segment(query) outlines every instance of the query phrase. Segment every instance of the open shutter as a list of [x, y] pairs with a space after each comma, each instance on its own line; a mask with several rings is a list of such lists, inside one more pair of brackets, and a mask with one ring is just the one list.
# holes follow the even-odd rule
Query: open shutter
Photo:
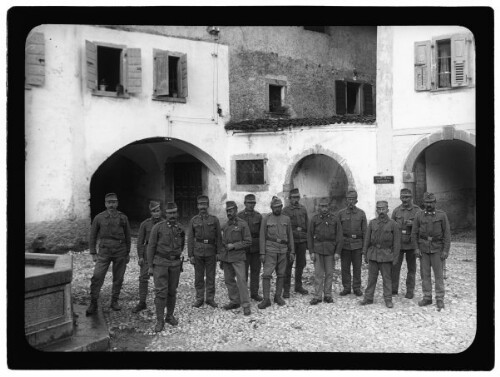
[[372, 85], [370, 84], [364, 84], [363, 87], [363, 110], [364, 108], [363, 114], [366, 115], [374, 115], [373, 106], [373, 98]]
[[169, 87], [168, 64], [168, 52], [166, 51], [154, 50], [154, 96], [165, 96], [169, 94]]
[[415, 64], [414, 68], [415, 76], [415, 90], [418, 91], [431, 90], [431, 41], [424, 41], [422, 42], [415, 42]]
[[340, 115], [346, 113], [346, 85], [344, 81], [337, 80], [336, 82], [335, 80], [335, 88], [336, 110], [336, 114]]
[[45, 56], [44, 33], [34, 32], [27, 37], [25, 48], [25, 83], [34, 86], [40, 86], [44, 84], [45, 78]]
[[180, 58], [179, 66], [180, 68], [180, 73], [179, 77], [181, 78], [180, 89], [181, 87], [180, 93], [180, 97], [186, 98], [188, 95], [188, 81], [187, 60], [187, 54], [183, 54]]
[[467, 36], [464, 34], [458, 34], [451, 37], [451, 86], [454, 87], [467, 86], [469, 82], [468, 79], [468, 69]]
[[86, 41], [86, 54], [87, 76], [87, 87], [92, 90], [97, 89], [97, 45], [89, 41]]
[[128, 93], [140, 93], [142, 88], [142, 78], [141, 55], [141, 50], [137, 48], [128, 48], [126, 54], [127, 52], [127, 89], [126, 87]]

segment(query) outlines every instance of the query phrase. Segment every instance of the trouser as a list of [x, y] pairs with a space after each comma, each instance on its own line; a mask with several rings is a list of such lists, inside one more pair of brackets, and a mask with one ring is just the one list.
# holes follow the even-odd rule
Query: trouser
[[392, 266], [392, 276], [391, 274], [392, 282], [392, 291], [396, 293], [399, 289], [400, 273], [402, 265], [403, 260], [406, 256], [407, 271], [406, 286], [406, 293], [413, 293], [415, 288], [416, 266], [416, 257], [413, 249], [408, 250], [400, 250], [398, 259], [397, 264]]
[[155, 290], [155, 304], [163, 306], [166, 300], [167, 315], [172, 315], [175, 308], [177, 288], [179, 282], [181, 266], [169, 266], [157, 265], [155, 264], [153, 268], [153, 275]]
[[92, 302], [93, 301], [97, 301], [107, 272], [110, 264], [112, 263], [112, 275], [113, 279], [112, 284], [112, 293], [111, 297], [113, 302], [118, 300], [123, 282], [127, 264], [127, 257], [125, 247], [123, 244], [118, 247], [105, 247], [101, 246], [98, 254], [97, 255], [97, 262], [96, 262], [93, 275], [91, 279], [90, 292]]
[[206, 288], [206, 301], [214, 300], [215, 294], [215, 285], [216, 263], [216, 256], [215, 255], [211, 256], [195, 256], [195, 263], [194, 267], [195, 271], [195, 278], [196, 300], [203, 300], [205, 296], [205, 286]]
[[[275, 270], [277, 278], [275, 296], [281, 297], [282, 293], [283, 283], [285, 277], [288, 253], [271, 253], [267, 252], [265, 255], [265, 261], [264, 261], [262, 278], [263, 282], [263, 288], [264, 299], [269, 299], [270, 289], [270, 279], [272, 278], [272, 274]], [[268, 288], [264, 290], [264, 287]]]
[[379, 271], [381, 273], [383, 281], [383, 294], [384, 300], [388, 301], [392, 301], [392, 293], [391, 272], [391, 268], [392, 262], [380, 262], [369, 260], [368, 277], [367, 287], [365, 291], [365, 298], [369, 300], [373, 300], [376, 285]]
[[341, 254], [341, 267], [342, 285], [345, 290], [351, 291], [351, 263], [352, 265], [352, 286], [353, 290], [361, 289], [361, 276], [362, 254], [362, 250], [360, 249], [352, 250], [342, 249]]
[[[306, 255], [307, 243], [294, 243], [295, 251], [295, 261], [296, 265], [295, 270], [295, 290], [296, 290], [302, 287], [302, 279], [303, 271], [306, 265]], [[290, 253], [288, 251], [286, 261], [286, 270], [284, 284], [284, 291], [289, 293], [291, 285], [291, 281], [292, 269], [294, 262], [290, 261]]]
[[444, 298], [445, 292], [443, 274], [443, 265], [440, 256], [440, 252], [432, 253], [427, 253], [423, 252], [420, 261], [420, 266], [422, 285], [422, 290], [424, 299], [432, 300], [432, 297], [431, 266], [434, 273], [435, 287], [435, 292], [436, 300], [443, 300]]
[[245, 279], [246, 275], [245, 270], [245, 261], [238, 261], [236, 262], [223, 262], [224, 278], [225, 283], [228, 290], [228, 295], [231, 303], [236, 304], [241, 304], [242, 307], [246, 307], [250, 306], [250, 302], [248, 290], [247, 285]]
[[260, 255], [259, 252], [252, 253], [248, 252], [246, 254], [245, 266], [245, 270], [246, 274], [245, 279], [246, 283], [250, 278], [250, 291], [251, 295], [257, 295], [259, 291], [259, 283], [261, 267]]
[[148, 286], [150, 275], [149, 277], [148, 268], [149, 267], [147, 262], [145, 258], [143, 263], [141, 267], [140, 265], [139, 280], [139, 301], [141, 302], [145, 302], [147, 297], [148, 291]]
[[316, 256], [314, 264], [315, 273], [314, 296], [317, 299], [322, 300], [322, 294], [324, 294], [324, 298], [333, 296], [332, 295], [333, 272], [335, 263], [334, 256], [332, 255], [324, 255], [316, 253], [315, 256]]

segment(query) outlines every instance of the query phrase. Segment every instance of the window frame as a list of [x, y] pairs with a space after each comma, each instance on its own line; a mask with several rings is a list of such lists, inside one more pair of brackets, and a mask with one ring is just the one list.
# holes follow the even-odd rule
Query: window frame
[[[182, 60], [184, 56], [186, 60], [186, 71], [187, 69], [187, 54], [182, 52], [159, 49], [154, 48], [153, 51], [153, 90], [152, 99], [156, 101], [165, 102], [187, 103], [187, 96], [188, 98], [187, 87], [185, 96], [180, 95], [182, 90], [183, 80], [186, 80], [186, 87], [188, 86], [187, 71], [186, 73], [186, 77], [187, 78], [183, 79], [182, 70]], [[163, 55], [167, 57], [167, 74], [169, 77], [168, 70], [168, 58], [173, 57], [179, 58], [177, 68], [177, 73], [178, 97], [171, 97], [168, 95], [162, 95], [164, 94], [157, 95], [155, 92], [158, 90], [157, 85], [157, 61], [159, 56]], [[170, 77], [167, 78], [170, 80]]]
[[282, 107], [286, 104], [287, 86], [287, 81], [285, 80], [267, 78], [265, 79], [266, 85], [265, 99], [266, 109], [266, 113], [270, 115], [283, 115], [283, 112], [270, 111], [270, 86], [276, 86], [281, 87], [281, 103], [280, 107]]
[[[354, 80], [350, 78], [341, 79], [335, 80], [335, 109], [336, 115], [355, 116], [375, 116], [376, 113], [374, 84], [366, 81]], [[347, 113], [347, 84], [358, 84], [357, 97], [357, 107], [359, 111], [356, 113]], [[345, 112], [340, 114], [337, 110], [337, 82], [342, 82], [345, 86], [344, 94], [344, 98]], [[372, 114], [365, 114], [367, 107], [365, 101], [366, 99], [365, 92], [369, 86], [371, 90], [372, 110]]]
[[[241, 192], [253, 192], [268, 191], [269, 189], [268, 166], [268, 161], [267, 154], [260, 153], [252, 154], [243, 154], [235, 155], [231, 156], [231, 190]], [[242, 161], [244, 160], [263, 160], [263, 168], [264, 184], [237, 184], [237, 161]]]

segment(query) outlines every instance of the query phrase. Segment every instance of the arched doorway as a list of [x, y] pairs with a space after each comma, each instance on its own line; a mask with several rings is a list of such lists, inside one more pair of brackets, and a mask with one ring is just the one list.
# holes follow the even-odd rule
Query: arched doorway
[[196, 197], [201, 194], [207, 194], [212, 198], [222, 197], [224, 188], [223, 181], [224, 171], [213, 158], [192, 144], [176, 139], [159, 137], [140, 140], [123, 147], [114, 153], [98, 167], [92, 177], [90, 185], [90, 202], [92, 218], [104, 209], [104, 195], [108, 192], [116, 192], [119, 197], [119, 209], [128, 216], [133, 229], [137, 227], [149, 214], [148, 204], [151, 199], [161, 201], [163, 209], [166, 202], [175, 201], [178, 207], [181, 222], [187, 222], [190, 217], [197, 213], [196, 202]]

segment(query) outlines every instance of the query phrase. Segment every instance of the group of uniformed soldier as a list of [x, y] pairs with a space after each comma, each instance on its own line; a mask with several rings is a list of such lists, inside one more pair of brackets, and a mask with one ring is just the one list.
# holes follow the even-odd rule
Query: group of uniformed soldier
[[[333, 303], [332, 286], [335, 263], [340, 259], [343, 290], [339, 294], [344, 297], [352, 292], [357, 296], [363, 296], [361, 288], [361, 260], [368, 264], [367, 285], [360, 305], [372, 304], [379, 271], [382, 276], [384, 302], [389, 309], [393, 307], [392, 296], [398, 294], [401, 266], [405, 257], [408, 269], [405, 298], [413, 299], [415, 287], [416, 258], [420, 259], [423, 299], [418, 302], [419, 307], [432, 304], [431, 268], [434, 274], [436, 303], [439, 311], [444, 308], [443, 264], [448, 256], [450, 247], [450, 226], [445, 212], [435, 209], [436, 200], [434, 194], [424, 193], [424, 210], [413, 204], [411, 190], [404, 188], [400, 194], [402, 204], [395, 209], [389, 219], [387, 201], [376, 201], [376, 218], [368, 222], [364, 211], [357, 207], [357, 192], [351, 189], [346, 193], [347, 207], [334, 214], [330, 209], [330, 201], [325, 197], [318, 202], [319, 211], [309, 221], [306, 209], [300, 202], [299, 189], [292, 189], [289, 196], [290, 204], [284, 207], [281, 199], [274, 196], [270, 204], [271, 212], [263, 216], [254, 209], [256, 202], [255, 195], [247, 194], [244, 200], [245, 209], [239, 212], [235, 201], [226, 201], [227, 222], [221, 227], [218, 218], [208, 213], [209, 198], [203, 194], [197, 198], [198, 214], [191, 219], [185, 231], [179, 226], [176, 203], [166, 203], [166, 218], [162, 217], [160, 203], [152, 200], [149, 206], [151, 216], [140, 224], [137, 244], [138, 262], [140, 267], [139, 284], [139, 302], [132, 311], [136, 313], [146, 308], [149, 276], [153, 276], [155, 289], [155, 303], [157, 319], [155, 331], [162, 331], [165, 322], [175, 327], [179, 321], [174, 317], [177, 289], [183, 262], [182, 252], [187, 234], [187, 252], [190, 263], [194, 265], [196, 299], [192, 307], [199, 308], [205, 303], [214, 308], [219, 307], [215, 300], [215, 280], [217, 261], [223, 271], [229, 299], [223, 309], [230, 310], [242, 307], [244, 315], [251, 315], [250, 299], [257, 301], [259, 310], [272, 306], [270, 294], [272, 274], [277, 273], [273, 301], [281, 306], [286, 304], [283, 298], [290, 298], [292, 268], [295, 262], [294, 291], [305, 296], [309, 293], [303, 286], [302, 277], [308, 249], [314, 266], [314, 292], [310, 304]], [[90, 253], [96, 263], [91, 282], [91, 302], [87, 310], [88, 315], [96, 313], [98, 297], [108, 268], [112, 262], [113, 279], [111, 309], [121, 310], [118, 300], [131, 247], [130, 227], [127, 216], [117, 210], [118, 199], [115, 193], [105, 195], [106, 211], [97, 215], [92, 224], [90, 239]], [[259, 276], [262, 268], [262, 296], [259, 295]], [[95, 249], [99, 237], [99, 254]]]

